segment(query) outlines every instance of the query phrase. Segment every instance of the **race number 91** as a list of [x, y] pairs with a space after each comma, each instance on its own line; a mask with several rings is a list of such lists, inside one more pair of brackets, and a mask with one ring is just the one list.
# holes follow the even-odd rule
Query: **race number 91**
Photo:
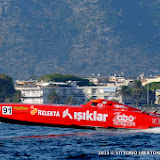
[[2, 114], [5, 115], [12, 115], [12, 106], [2, 106]]

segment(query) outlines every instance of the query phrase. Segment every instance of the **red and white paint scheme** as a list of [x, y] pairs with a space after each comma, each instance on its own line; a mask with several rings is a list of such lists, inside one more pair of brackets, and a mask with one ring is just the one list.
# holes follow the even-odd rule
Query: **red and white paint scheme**
[[24, 124], [47, 125], [51, 125], [74, 127], [94, 127], [113, 128], [117, 128], [140, 129], [146, 129], [154, 127], [160, 127], [160, 115], [155, 113], [151, 113], [143, 112], [141, 110], [122, 104], [115, 102], [109, 101], [102, 99], [93, 100], [84, 105], [75, 106], [73, 105], [45, 104], [41, 105], [33, 104], [24, 104], [0, 103], [0, 121], [12, 123]]

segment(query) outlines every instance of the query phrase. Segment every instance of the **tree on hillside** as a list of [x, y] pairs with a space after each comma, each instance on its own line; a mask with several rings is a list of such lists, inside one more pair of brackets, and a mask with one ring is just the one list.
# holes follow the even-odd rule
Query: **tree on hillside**
[[[149, 91], [150, 89], [153, 93], [154, 92], [158, 89], [160, 89], [160, 82], [153, 82], [148, 84], [149, 86]], [[144, 86], [147, 87], [147, 85]]]
[[122, 87], [118, 90], [118, 94], [122, 96], [122, 101], [125, 105], [126, 99], [126, 97], [130, 95], [131, 95], [131, 89], [127, 86], [120, 86]]
[[59, 82], [74, 81], [78, 81], [78, 85], [81, 86], [90, 86], [95, 84], [91, 83], [90, 83], [88, 79], [81, 78], [73, 75], [64, 75], [57, 73], [53, 73], [55, 74], [50, 74], [43, 76], [42, 76], [37, 80], [39, 81], [43, 81], [47, 82], [51, 81], [55, 82]]
[[21, 98], [23, 98], [20, 91], [16, 91], [11, 97], [6, 97], [6, 98], [4, 102], [12, 102], [17, 103], [21, 102]]
[[59, 104], [60, 102], [60, 95], [56, 93], [56, 91], [54, 89], [53, 92], [52, 90], [47, 98], [49, 102], [55, 104]]
[[142, 84], [140, 80], [135, 80], [134, 82], [134, 86], [132, 90], [133, 101], [134, 100], [136, 104], [136, 106], [137, 108], [140, 104], [141, 99], [145, 92], [144, 87], [143, 88]]
[[77, 99], [73, 96], [68, 96], [70, 97], [67, 97], [64, 103], [70, 105], [74, 105], [79, 103]]
[[20, 102], [20, 99], [21, 95], [20, 91], [16, 91], [14, 88], [13, 82], [12, 78], [4, 74], [0, 74], [0, 102]]
[[155, 93], [157, 89], [160, 89], [160, 82], [153, 82], [145, 85], [145, 89], [147, 90], [147, 86], [148, 84], [149, 94], [149, 98], [151, 102], [151, 105], [155, 100]]

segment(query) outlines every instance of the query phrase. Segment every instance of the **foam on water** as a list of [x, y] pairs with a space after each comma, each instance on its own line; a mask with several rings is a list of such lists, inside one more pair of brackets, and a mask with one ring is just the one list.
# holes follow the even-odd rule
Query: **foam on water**
[[142, 130], [141, 132], [149, 133], [153, 133], [160, 134], [160, 127], [154, 127], [156, 128], [145, 129], [147, 130]]
[[110, 132], [111, 131], [117, 133], [140, 133], [144, 132], [147, 133], [151, 133], [160, 134], [160, 127], [154, 127], [156, 128], [144, 129], [117, 129], [113, 128], [115, 129], [100, 128], [96, 128], [97, 131], [105, 131]]

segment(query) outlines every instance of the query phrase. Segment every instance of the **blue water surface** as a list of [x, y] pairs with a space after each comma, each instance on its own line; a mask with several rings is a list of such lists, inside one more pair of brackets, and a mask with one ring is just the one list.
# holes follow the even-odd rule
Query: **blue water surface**
[[[137, 131], [129, 130], [107, 130], [99, 129], [95, 130], [85, 129], [63, 128], [55, 127], [37, 126], [23, 125], [14, 124], [0, 123], [0, 160], [4, 160], [8, 159], [13, 160], [26, 160], [31, 159], [35, 160], [56, 159], [91, 159], [95, 160], [100, 159], [125, 159], [129, 160], [136, 159], [160, 159], [160, 129], [158, 128], [154, 129]], [[128, 154], [124, 154], [125, 151]]]

